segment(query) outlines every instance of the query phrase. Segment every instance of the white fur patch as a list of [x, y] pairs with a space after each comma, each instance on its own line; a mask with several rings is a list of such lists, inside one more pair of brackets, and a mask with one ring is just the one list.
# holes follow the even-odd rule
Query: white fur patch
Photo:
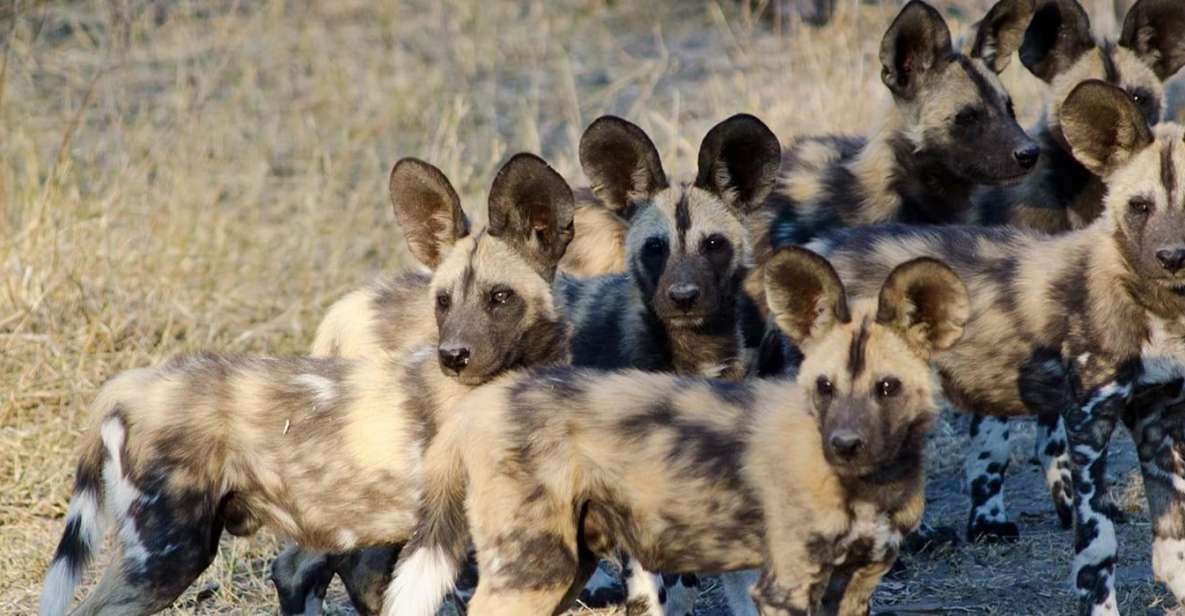
[[323, 376], [315, 374], [300, 374], [292, 379], [293, 384], [306, 388], [313, 394], [316, 407], [323, 408], [332, 404], [337, 399], [337, 389], [335, 383], [331, 380]]
[[357, 543], [357, 535], [351, 531], [346, 529], [337, 530], [336, 539], [339, 549], [346, 550], [352, 549]]
[[135, 527], [134, 520], [127, 515], [133, 504], [144, 495], [127, 479], [123, 471], [122, 458], [122, 450], [126, 435], [126, 431], [119, 417], [110, 417], [102, 422], [100, 434], [109, 457], [103, 468], [103, 475], [107, 493], [108, 514], [119, 524], [118, 535], [124, 549], [123, 558], [138, 561], [142, 567], [147, 559], [148, 554]]
[[65, 614], [80, 577], [73, 570], [66, 560], [55, 560], [47, 573], [40, 603], [40, 616], [61, 616]]
[[1185, 601], [1185, 540], [1179, 539], [1156, 537], [1153, 542], [1152, 549], [1152, 565], [1155, 579], [1166, 585], [1179, 602]]
[[455, 564], [438, 548], [420, 548], [405, 561], [400, 562], [394, 576], [385, 593], [382, 616], [434, 616], [449, 591], [454, 585], [458, 572]]
[[627, 594], [626, 599], [627, 604], [634, 600], [641, 600], [651, 608], [647, 613], [662, 614], [663, 603], [659, 600], [659, 589], [662, 585], [661, 578], [645, 570], [635, 561], [631, 561], [629, 576], [625, 581]]

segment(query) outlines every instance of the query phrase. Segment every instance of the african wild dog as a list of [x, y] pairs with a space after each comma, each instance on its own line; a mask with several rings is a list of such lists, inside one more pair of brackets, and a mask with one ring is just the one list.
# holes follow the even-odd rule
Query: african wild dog
[[[698, 159], [701, 166], [693, 183], [669, 183], [654, 144], [639, 127], [617, 117], [605, 116], [591, 123], [581, 139], [580, 159], [597, 198], [614, 209], [632, 210], [627, 246], [629, 272], [582, 279], [562, 274], [552, 286], [558, 308], [572, 325], [571, 354], [576, 365], [604, 368], [632, 367], [648, 370], [740, 378], [746, 368], [744, 340], [738, 324], [760, 322], [754, 315], [743, 320], [740, 282], [751, 260], [751, 249], [741, 218], [764, 199], [774, 183], [780, 152], [777, 137], [758, 119], [742, 113], [718, 124], [705, 136]], [[341, 575], [357, 608], [365, 613], [377, 613], [398, 548], [394, 545], [357, 554], [330, 556], [290, 547], [275, 561], [273, 578], [286, 613], [301, 614], [311, 603], [319, 606], [334, 572]], [[337, 303], [319, 329], [316, 347], [364, 357], [379, 357], [399, 349], [405, 337], [422, 325], [410, 321], [398, 283], [384, 283], [352, 294]], [[692, 578], [678, 577], [660, 587], [644, 572], [628, 563], [633, 583], [626, 584], [629, 603], [645, 603], [652, 612], [685, 613], [698, 593]], [[601, 603], [608, 594], [604, 575], [590, 586], [589, 602]]]
[[155, 368], [126, 371], [104, 385], [93, 404], [93, 425], [84, 440], [65, 531], [46, 577], [41, 608], [43, 616], [64, 614], [88, 561], [101, 544], [105, 520], [114, 519], [120, 552], [92, 593], [75, 609], [77, 614], [147, 614], [166, 608], [212, 562], [222, 530], [242, 536], [265, 526], [317, 550], [340, 551], [406, 539], [414, 527], [421, 489], [422, 459], [453, 401], [475, 386], [515, 367], [568, 362], [567, 326], [553, 306], [550, 279], [571, 233], [573, 198], [567, 184], [540, 159], [520, 153], [501, 169], [491, 187], [488, 227], [469, 234], [460, 207], [442, 174], [425, 163], [405, 158], [392, 171], [393, 198], [406, 215], [404, 229], [436, 273], [410, 282], [426, 298], [422, 320], [438, 324], [424, 345], [376, 361], [332, 358], [275, 358], [202, 355], [177, 359]]
[[[1185, 61], [1185, 3], [1171, 0], [1139, 0], [1128, 11], [1117, 43], [1093, 38], [1089, 17], [1077, 0], [1040, 0], [1018, 53], [1025, 68], [1051, 86], [1044, 117], [1032, 131], [1043, 151], [1036, 167], [1020, 184], [983, 190], [975, 196], [978, 220], [986, 224], [1005, 224], [1052, 233], [1061, 233], [1086, 226], [1101, 215], [1105, 190], [1102, 179], [1073, 157], [1061, 129], [1058, 112], [1068, 93], [1085, 80], [1100, 79], [1124, 89], [1133, 99], [1150, 125], [1159, 122], [1166, 103], [1162, 83], [1176, 73]], [[975, 416], [971, 424], [972, 444], [964, 467], [972, 500], [967, 529], [969, 539], [1018, 537], [1017, 524], [1007, 521], [1002, 488], [1010, 457], [1007, 419]], [[1055, 410], [1039, 415], [1035, 455], [1045, 470], [1045, 478], [1062, 526], [1069, 529], [1073, 519], [1070, 463], [1064, 427]]]
[[559, 277], [554, 292], [573, 322], [573, 355], [575, 364], [599, 368], [627, 367], [701, 375], [739, 378], [746, 371], [745, 346], [755, 346], [763, 322], [741, 290], [741, 282], [752, 265], [752, 249], [743, 220], [771, 193], [778, 171], [780, 148], [777, 138], [758, 118], [742, 113], [715, 125], [704, 138], [698, 156], [699, 167], [694, 182], [669, 182], [654, 144], [638, 126], [612, 116], [602, 117], [589, 126], [582, 139], [580, 153], [583, 167], [599, 200], [615, 211], [630, 210], [630, 224], [626, 238], [627, 272], [590, 278]]
[[[973, 38], [959, 52], [953, 48], [949, 29], [939, 12], [921, 0], [912, 0], [901, 10], [883, 36], [880, 47], [881, 76], [894, 101], [872, 138], [842, 136], [808, 137], [796, 141], [784, 152], [781, 180], [764, 207], [753, 219], [758, 264], [776, 247], [802, 244], [833, 228], [890, 222], [929, 224], [964, 222], [971, 212], [971, 194], [977, 186], [1017, 182], [1037, 164], [1039, 149], [1016, 122], [1010, 97], [996, 76], [1009, 64], [1033, 12], [1032, 0], [999, 0], [978, 25]], [[746, 286], [759, 294], [761, 278], [755, 273]]]
[[1005, 227], [885, 227], [848, 230], [812, 244], [829, 257], [854, 297], [870, 297], [891, 268], [903, 261], [929, 255], [949, 263], [969, 286], [972, 313], [962, 340], [935, 357], [948, 397], [962, 409], [986, 415], [1009, 416], [1029, 414], [1045, 408], [1058, 408], [1066, 424], [1073, 467], [1076, 549], [1072, 578], [1086, 614], [1113, 614], [1118, 611], [1113, 585], [1116, 551], [1114, 527], [1103, 505], [1105, 450], [1116, 423], [1126, 423], [1139, 450], [1154, 523], [1153, 572], [1180, 600], [1185, 598], [1185, 541], [1185, 472], [1172, 451], [1185, 445], [1171, 406], [1145, 405], [1132, 395], [1137, 382], [1173, 377], [1164, 366], [1185, 362], [1185, 141], [1185, 128], [1171, 123], [1150, 128], [1146, 115], [1125, 91], [1101, 81], [1085, 81], [1071, 92], [1060, 109], [1061, 129], [1075, 157], [1105, 182], [1104, 214], [1085, 229], [1054, 236]]
[[821, 599], [837, 605], [840, 615], [867, 614], [870, 593], [893, 561], [902, 536], [918, 525], [923, 510], [923, 439], [937, 411], [938, 381], [927, 360], [930, 354], [955, 342], [967, 317], [966, 289], [949, 268], [929, 258], [898, 266], [875, 298], [849, 304], [837, 275], [824, 259], [799, 247], [787, 247], [776, 253], [765, 270], [770, 314], [806, 354], [798, 377], [732, 382], [630, 371], [602, 372], [578, 368], [528, 371], [495, 382], [463, 400], [458, 408], [482, 409], [441, 429], [441, 444], [427, 462], [423, 521], [400, 560], [385, 614], [411, 616], [432, 615], [456, 571], [470, 533], [476, 546], [481, 577], [469, 610], [473, 615], [558, 613], [571, 589], [582, 584], [590, 557], [623, 546], [649, 569], [716, 572], [765, 567], [753, 597], [775, 613], [812, 613]]

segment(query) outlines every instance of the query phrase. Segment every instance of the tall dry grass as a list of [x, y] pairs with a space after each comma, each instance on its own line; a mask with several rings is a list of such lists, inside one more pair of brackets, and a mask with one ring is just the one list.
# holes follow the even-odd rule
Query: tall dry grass
[[[475, 213], [496, 166], [515, 150], [539, 151], [575, 184], [581, 183], [574, 149], [583, 126], [601, 113], [616, 112], [641, 124], [654, 138], [670, 171], [689, 174], [700, 138], [710, 125], [738, 111], [756, 113], [783, 137], [831, 131], [867, 132], [886, 103], [876, 58], [879, 37], [897, 7], [842, 0], [834, 23], [822, 29], [804, 28], [789, 11], [768, 22], [725, 0], [668, 2], [415, 0], [388, 3], [261, 0], [95, 0], [66, 3], [13, 0], [0, 4], [0, 481], [0, 613], [29, 613], [59, 532], [72, 478], [73, 450], [95, 388], [117, 371], [195, 349], [274, 354], [298, 353], [307, 348], [318, 320], [333, 300], [381, 271], [408, 261], [388, 209], [385, 176], [397, 157], [415, 155], [444, 168]], [[265, 571], [274, 540], [224, 540], [216, 565], [178, 604], [184, 612], [269, 612], [274, 609]], [[1027, 119], [1035, 118], [1042, 90], [1015, 66], [1006, 76]], [[946, 3], [960, 29], [987, 7], [987, 0]]]

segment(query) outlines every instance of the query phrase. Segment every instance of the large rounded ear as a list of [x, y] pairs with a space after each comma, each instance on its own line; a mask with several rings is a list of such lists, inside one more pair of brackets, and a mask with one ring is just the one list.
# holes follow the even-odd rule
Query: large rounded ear
[[765, 265], [764, 276], [767, 303], [778, 327], [798, 346], [808, 346], [837, 325], [850, 322], [851, 318], [843, 285], [837, 273], [827, 260], [815, 253], [800, 247], [791, 246], [779, 249]]
[[1139, 0], [1131, 8], [1125, 18], [1120, 39], [1120, 45], [1134, 51], [1155, 73], [1163, 81], [1169, 79], [1185, 64], [1185, 3], [1180, 0]]
[[1059, 112], [1059, 122], [1072, 154], [1082, 164], [1097, 175], [1105, 177], [1153, 141], [1154, 137], [1145, 117], [1128, 94], [1120, 88], [1099, 80], [1087, 80], [1075, 87], [1067, 97]]
[[657, 149], [643, 130], [634, 124], [615, 116], [602, 116], [593, 122], [585, 131], [579, 144], [579, 157], [583, 169], [592, 184], [591, 188], [595, 195], [610, 209], [619, 212], [626, 209], [632, 201], [640, 201], [667, 187], [668, 183]]
[[1077, 0], [1040, 0], [1024, 36], [1020, 51], [1021, 62], [1033, 75], [1048, 83], [1071, 67], [1082, 55], [1095, 47], [1089, 17]]
[[746, 214], [760, 206], [774, 188], [781, 162], [781, 148], [777, 137], [761, 120], [749, 114], [737, 114], [719, 123], [708, 132], [701, 144], [698, 156], [698, 171], [694, 185], [716, 195], [728, 205]]
[[901, 11], [889, 27], [882, 40], [879, 55], [882, 66], [882, 81], [897, 96], [908, 100], [917, 95], [921, 83], [928, 72], [935, 69], [952, 54], [951, 34], [947, 25], [939, 12], [921, 0], [911, 0]]
[[403, 158], [395, 164], [390, 174], [389, 185], [390, 196], [398, 224], [401, 228], [410, 251], [418, 260], [430, 269], [435, 269], [457, 240], [468, 234], [469, 225], [456, 192], [444, 174], [437, 168], [423, 161], [413, 158]]
[[989, 11], [983, 20], [976, 25], [976, 32], [969, 55], [981, 59], [997, 73], [1001, 73], [1010, 63], [1012, 55], [1020, 46], [1034, 13], [1034, 0], [1000, 0]]
[[498, 172], [490, 188], [487, 232], [515, 247], [545, 279], [550, 280], [554, 277], [556, 267], [573, 236], [574, 196], [567, 182], [542, 159], [532, 154], [520, 153], [511, 158]]
[[878, 298], [877, 322], [895, 329], [914, 347], [924, 355], [949, 348], [961, 337], [970, 313], [968, 291], [959, 276], [947, 265], [932, 258], [922, 257], [901, 264], [891, 272], [883, 285]]

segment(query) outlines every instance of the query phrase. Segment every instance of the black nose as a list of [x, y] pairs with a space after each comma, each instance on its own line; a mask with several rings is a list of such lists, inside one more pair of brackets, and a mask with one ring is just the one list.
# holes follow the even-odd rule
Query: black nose
[[856, 434], [850, 431], [843, 431], [833, 434], [830, 440], [832, 450], [840, 457], [846, 459], [851, 459], [857, 454], [864, 444], [862, 439]]
[[463, 371], [468, 364], [470, 359], [470, 352], [468, 348], [460, 347], [441, 347], [439, 350], [439, 360], [442, 366], [448, 371], [458, 374]]
[[1157, 251], [1155, 256], [1165, 269], [1170, 272], [1175, 273], [1185, 265], [1185, 247], [1177, 247], [1173, 248], [1161, 249]]
[[1029, 143], [1013, 151], [1013, 156], [1019, 165], [1026, 169], [1031, 169], [1038, 161], [1040, 153], [1039, 147], [1034, 143]]
[[677, 284], [671, 286], [668, 291], [668, 295], [671, 301], [680, 309], [686, 311], [693, 307], [700, 295], [700, 291], [699, 287], [693, 284]]

